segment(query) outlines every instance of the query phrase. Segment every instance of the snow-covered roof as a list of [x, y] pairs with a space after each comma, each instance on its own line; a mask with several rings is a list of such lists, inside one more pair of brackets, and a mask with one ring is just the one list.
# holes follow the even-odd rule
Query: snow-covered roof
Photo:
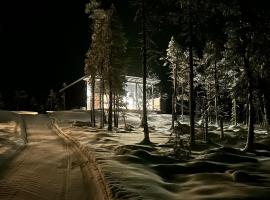
[[[130, 82], [142, 84], [143, 82], [143, 78], [141, 77], [129, 76], [125, 76], [128, 83], [129, 82]], [[161, 82], [160, 81], [160, 80], [152, 78], [150, 79], [151, 78], [147, 78], [147, 84], [155, 85]]]
[[[143, 84], [143, 78], [141, 77], [129, 76], [125, 76], [127, 82], [134, 83]], [[161, 80], [159, 80], [155, 78], [147, 78], [147, 84], [150, 85], [155, 85], [161, 82], [159, 81]], [[90, 77], [85, 77], [84, 79], [86, 82], [89, 78]], [[100, 78], [101, 77], [97, 77], [95, 78], [99, 80]]]
[[[125, 77], [127, 81], [127, 82], [134, 83], [143, 84], [143, 78], [141, 77], [129, 76], [125, 76]], [[63, 88], [59, 90], [59, 92], [63, 92], [64, 91], [70, 87], [83, 80], [86, 81], [90, 78], [88, 77], [90, 76], [86, 75], [80, 78]], [[153, 78], [147, 78], [147, 85], [155, 85], [161, 82], [160, 81], [160, 80]], [[96, 79], [100, 79], [98, 76]]]
[[89, 75], [86, 75], [78, 79], [70, 84], [59, 90], [59, 92], [63, 92], [64, 91], [70, 87], [76, 84], [81, 81], [86, 79], [88, 76]]

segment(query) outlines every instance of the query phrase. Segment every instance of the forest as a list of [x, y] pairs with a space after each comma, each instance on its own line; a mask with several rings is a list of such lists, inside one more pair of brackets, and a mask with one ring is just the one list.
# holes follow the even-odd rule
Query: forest
[[[165, 86], [170, 85], [168, 93], [170, 94], [172, 116], [171, 128], [172, 132], [184, 132], [182, 123], [184, 112], [189, 115], [189, 148], [196, 146], [195, 134], [198, 128], [203, 131], [205, 143], [211, 141], [208, 131], [208, 126], [214, 124], [220, 128], [220, 140], [224, 139], [224, 124], [229, 124], [236, 127], [242, 125], [247, 126], [247, 137], [246, 144], [243, 150], [250, 151], [254, 150], [255, 128], [259, 127], [269, 131], [270, 95], [268, 87], [270, 79], [269, 75], [270, 15], [267, 9], [267, 1], [251, 1], [235, 0], [231, 1], [197, 0], [172, 0], [138, 1], [129, 1], [129, 5], [135, 10], [134, 20], [140, 27], [138, 44], [141, 51], [141, 56], [142, 76], [144, 81], [143, 94], [142, 125], [144, 129], [144, 143], [150, 143], [146, 104], [147, 95], [146, 82], [146, 77], [156, 76], [162, 80], [161, 87], [169, 88]], [[123, 93], [123, 88], [125, 81], [122, 75], [126, 73], [128, 35], [126, 35], [115, 5], [119, 5], [122, 1], [102, 1], [94, 0], [87, 4], [85, 12], [89, 15], [90, 33], [90, 48], [86, 54], [85, 65], [85, 73], [91, 76], [91, 84], [95, 85], [95, 76], [101, 77], [100, 86], [101, 95], [107, 93], [110, 100], [108, 112], [108, 130], [112, 130], [112, 122], [117, 120], [119, 109], [124, 104], [120, 98]], [[166, 49], [161, 49], [162, 40], [160, 34], [171, 38]], [[92, 121], [95, 127], [95, 113], [92, 111]], [[101, 117], [100, 127], [104, 126], [104, 117]], [[93, 102], [91, 110], [95, 110]], [[96, 87], [92, 87], [93, 93]]]
[[[204, 200], [242, 200], [251, 199], [268, 200], [270, 195], [270, 89], [270, 14], [267, 0], [115, 0], [84, 0], [77, 11], [73, 0], [66, 13], [81, 12], [86, 18], [86, 29], [79, 29], [75, 37], [70, 31], [70, 39], [66, 38], [63, 48], [70, 46], [63, 63], [69, 63], [59, 77], [55, 72], [46, 77], [46, 85], [54, 85], [53, 78], [58, 80], [67, 78], [69, 73], [76, 73], [77, 67], [68, 57], [78, 58], [73, 45], [80, 40], [69, 41], [80, 35], [89, 38], [83, 45], [89, 44], [81, 54], [82, 77], [71, 83], [64, 83], [61, 90], [50, 89], [46, 104], [39, 110], [37, 101], [32, 97], [29, 105], [36, 107], [32, 112], [27, 110], [29, 97], [26, 91], [17, 91], [14, 100], [6, 102], [0, 92], [0, 199], [26, 199], [30, 200], [49, 199], [143, 200], [177, 200], [181, 199]], [[70, 109], [67, 103], [70, 99], [74, 102], [81, 97], [66, 90], [79, 82], [85, 87], [79, 91], [85, 94], [87, 107], [74, 107]], [[73, 15], [63, 16], [55, 9], [59, 24], [66, 22], [68, 28], [74, 27], [70, 21]], [[127, 98], [135, 96], [137, 106], [131, 107]], [[15, 110], [5, 110], [5, 103], [12, 104]], [[46, 48], [46, 63], [59, 63], [48, 57]], [[81, 15], [74, 24], [83, 22]], [[62, 38], [60, 34], [52, 43]], [[48, 51], [54, 48], [58, 51], [54, 43]], [[32, 81], [31, 88], [38, 84]], [[155, 101], [160, 108], [155, 110]], [[56, 57], [63, 61], [58, 52]], [[133, 88], [132, 94], [126, 88]], [[30, 51], [24, 50], [32, 57]], [[43, 91], [32, 88], [39, 93]], [[52, 23], [47, 25], [53, 29]], [[49, 32], [54, 36], [57, 32]], [[41, 66], [37, 69], [42, 73]]]

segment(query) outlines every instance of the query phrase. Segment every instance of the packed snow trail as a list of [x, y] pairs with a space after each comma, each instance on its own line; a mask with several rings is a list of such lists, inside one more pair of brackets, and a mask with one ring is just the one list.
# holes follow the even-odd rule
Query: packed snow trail
[[88, 168], [89, 166], [88, 160], [69, 142], [63, 138], [59, 137], [56, 131], [51, 128], [50, 124], [50, 119], [45, 115], [24, 115], [28, 141], [26, 148], [15, 157], [8, 165], [4, 171], [0, 175], [0, 199], [3, 200], [72, 200], [97, 200], [102, 199], [102, 193], [98, 190], [93, 177]]

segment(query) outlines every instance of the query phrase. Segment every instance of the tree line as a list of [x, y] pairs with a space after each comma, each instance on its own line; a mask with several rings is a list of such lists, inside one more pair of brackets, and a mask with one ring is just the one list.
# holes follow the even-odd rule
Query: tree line
[[[184, 111], [184, 102], [187, 101], [189, 105], [189, 115], [190, 135], [189, 144], [192, 148], [196, 144], [195, 137], [195, 119], [197, 114], [196, 109], [200, 108], [200, 114], [205, 126], [205, 139], [208, 140], [207, 127], [209, 122], [214, 116], [216, 124], [220, 126], [221, 133], [219, 137], [224, 138], [223, 123], [230, 116], [231, 123], [235, 125], [240, 122], [238, 113], [240, 102], [246, 104], [246, 113], [248, 133], [245, 151], [253, 150], [254, 140], [254, 127], [256, 120], [262, 123], [264, 127], [268, 129], [270, 110], [270, 92], [268, 88], [270, 79], [269, 61], [270, 39], [270, 15], [267, 9], [267, 0], [254, 1], [234, 0], [230, 1], [198, 0], [157, 0], [153, 1], [147, 0], [130, 0], [130, 5], [136, 8], [137, 12], [134, 16], [141, 25], [141, 40], [140, 45], [142, 53], [142, 63], [144, 86], [146, 86], [147, 71], [153, 62], [168, 66], [168, 79], [172, 80], [173, 91], [172, 100], [172, 130], [178, 117], [178, 102], [180, 101], [182, 116]], [[86, 55], [85, 70], [91, 77], [91, 85], [95, 85], [95, 77], [100, 76], [100, 91], [107, 91], [109, 95], [108, 129], [112, 130], [112, 121], [113, 105], [117, 105], [116, 100], [123, 92], [124, 79], [118, 75], [123, 74], [124, 60], [123, 56], [126, 51], [127, 41], [118, 15], [113, 5], [114, 1], [95, 0], [87, 4], [86, 10], [89, 15], [91, 31], [91, 45]], [[144, 142], [150, 142], [147, 119], [146, 101], [143, 101], [143, 124], [145, 137]], [[158, 35], [162, 33], [171, 38], [166, 51], [157, 48], [163, 42]], [[146, 88], [144, 88], [144, 98], [146, 98]], [[94, 120], [94, 111], [91, 116]], [[157, 73], [162, 69], [156, 69]]]

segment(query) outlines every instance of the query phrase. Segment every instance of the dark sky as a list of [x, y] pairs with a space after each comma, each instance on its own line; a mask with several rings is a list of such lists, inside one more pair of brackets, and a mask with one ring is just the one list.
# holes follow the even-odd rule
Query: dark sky
[[37, 93], [37, 89], [43, 93], [50, 88], [59, 89], [63, 81], [70, 82], [78, 78], [83, 75], [83, 63], [84, 55], [89, 46], [89, 25], [87, 15], [84, 13], [85, 5], [89, 0], [24, 0], [0, 0], [0, 74], [0, 91], [11, 91], [15, 89], [24, 89], [32, 93]]
[[[90, 0], [0, 0], [0, 7], [0, 92], [5, 93], [13, 94], [15, 89], [22, 90], [26, 90], [30, 95], [37, 96], [46, 96], [50, 88], [56, 90], [60, 89], [63, 82], [70, 83], [84, 75], [84, 56], [89, 46], [90, 37], [88, 16], [84, 13], [85, 5]], [[129, 54], [134, 56], [131, 62], [135, 62], [138, 57], [138, 49], [134, 48], [136, 44], [137, 31], [133, 21], [134, 14], [130, 12], [127, 1], [119, 0], [116, 3], [116, 7], [122, 20], [130, 40]], [[131, 67], [131, 71], [139, 67]]]

